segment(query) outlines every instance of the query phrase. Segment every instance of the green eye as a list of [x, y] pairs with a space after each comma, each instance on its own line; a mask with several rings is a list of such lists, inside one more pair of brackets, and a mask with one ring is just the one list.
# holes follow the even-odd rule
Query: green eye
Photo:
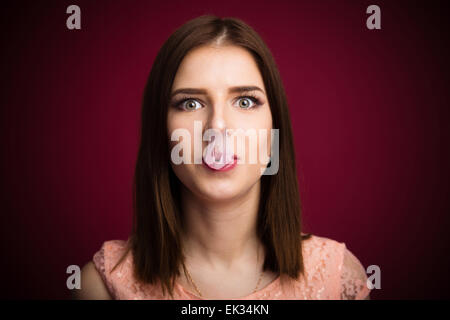
[[251, 107], [251, 103], [250, 99], [246, 98], [244, 98], [239, 100], [239, 107], [245, 109], [247, 109]]
[[190, 99], [182, 103], [182, 107], [183, 106], [185, 110], [189, 111], [193, 111], [198, 109], [202, 107], [201, 106], [196, 100]]
[[262, 103], [257, 97], [252, 96], [248, 95], [249, 96], [243, 96], [239, 97], [238, 102], [238, 107], [242, 109], [253, 109], [258, 107], [263, 104]]

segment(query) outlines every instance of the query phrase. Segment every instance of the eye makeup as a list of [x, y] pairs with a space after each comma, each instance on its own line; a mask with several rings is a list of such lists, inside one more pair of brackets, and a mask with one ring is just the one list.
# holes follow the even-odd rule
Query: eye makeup
[[[205, 104], [199, 99], [195, 97], [187, 95], [180, 95], [180, 97], [175, 99], [172, 103], [171, 102], [172, 107], [182, 110], [187, 111], [196, 111], [194, 110], [187, 110], [184, 105], [184, 103], [190, 100], [194, 100], [203, 105]], [[249, 110], [257, 108], [263, 104], [263, 101], [255, 95], [249, 92], [247, 93], [236, 97], [236, 100], [244, 99], [248, 99], [252, 101], [254, 105], [252, 107], [246, 108], [240, 108], [244, 110]]]

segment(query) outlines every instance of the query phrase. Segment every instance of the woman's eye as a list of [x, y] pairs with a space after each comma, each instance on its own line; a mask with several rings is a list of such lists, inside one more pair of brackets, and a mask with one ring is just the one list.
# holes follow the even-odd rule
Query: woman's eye
[[180, 104], [181, 108], [188, 111], [194, 111], [201, 108], [201, 104], [197, 101], [192, 99], [187, 99], [189, 100], [186, 100]]
[[257, 106], [257, 102], [255, 98], [247, 97], [243, 97], [238, 100], [238, 104], [239, 108], [244, 109], [248, 109], [253, 108], [256, 104]]

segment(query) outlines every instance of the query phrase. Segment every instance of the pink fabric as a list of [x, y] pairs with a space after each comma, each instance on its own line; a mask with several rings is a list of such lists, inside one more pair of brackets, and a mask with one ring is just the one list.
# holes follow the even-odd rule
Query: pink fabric
[[[366, 285], [367, 277], [364, 268], [360, 262], [347, 248], [345, 244], [324, 237], [314, 236], [303, 242], [303, 247], [305, 270], [305, 277], [290, 281], [289, 285], [283, 285], [279, 277], [265, 287], [254, 293], [236, 300], [255, 300], [259, 299], [268, 300], [331, 299], [335, 300], [342, 299], [364, 299], [371, 291]], [[134, 278], [132, 267], [133, 259], [130, 251], [124, 261], [111, 273], [111, 269], [123, 254], [126, 242], [122, 240], [111, 240], [103, 243], [101, 249], [94, 254], [93, 261], [113, 299], [139, 300], [144, 299], [161, 300], [171, 299], [167, 292], [164, 296], [160, 286], [140, 283]], [[174, 299], [179, 300], [202, 299], [176, 282], [174, 290]]]

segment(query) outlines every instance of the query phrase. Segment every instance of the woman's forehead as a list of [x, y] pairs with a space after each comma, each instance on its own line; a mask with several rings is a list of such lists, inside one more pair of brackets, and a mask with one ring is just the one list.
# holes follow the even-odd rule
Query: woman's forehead
[[265, 91], [262, 77], [252, 55], [245, 49], [238, 46], [228, 46], [218, 47], [214, 46], [204, 46], [194, 49], [186, 55], [179, 67], [173, 83], [173, 91], [185, 86], [194, 87], [216, 89], [226, 89], [237, 86], [252, 85], [260, 87]]

